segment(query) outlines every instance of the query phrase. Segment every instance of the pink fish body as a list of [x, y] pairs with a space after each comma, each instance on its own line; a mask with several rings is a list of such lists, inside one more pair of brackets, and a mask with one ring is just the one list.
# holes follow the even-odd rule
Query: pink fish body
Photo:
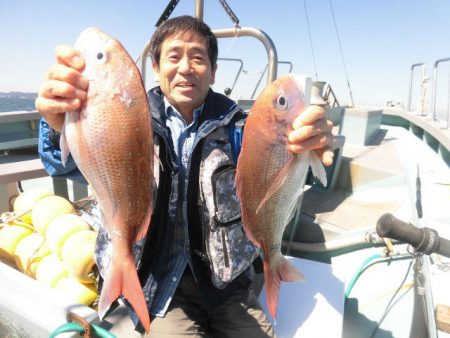
[[294, 154], [288, 150], [287, 134], [291, 131], [294, 118], [306, 108], [308, 100], [305, 96], [303, 80], [293, 75], [286, 75], [269, 84], [253, 104], [246, 122], [243, 143], [237, 166], [236, 181], [237, 192], [241, 203], [242, 217], [245, 232], [250, 240], [256, 245], [262, 248], [264, 259], [264, 273], [268, 307], [272, 317], [276, 319], [276, 308], [278, 301], [278, 294], [281, 281], [291, 282], [304, 280], [303, 275], [284, 258], [281, 253], [282, 236], [285, 228], [292, 218], [295, 212], [298, 199], [302, 193], [308, 169], [311, 165], [313, 172], [326, 186], [326, 174], [322, 164], [314, 152], [306, 152], [299, 154]]
[[66, 113], [61, 146], [63, 154], [63, 162], [67, 158], [69, 151], [94, 192], [102, 212], [104, 224], [112, 243], [112, 258], [106, 273], [99, 303], [99, 312], [101, 319], [115, 300], [122, 294], [132, 305], [146, 331], [149, 332], [150, 320], [146, 302], [138, 277], [132, 250], [132, 244], [146, 235], [152, 211], [153, 165], [153, 147], [150, 110], [140, 74], [132, 59], [121, 44], [98, 29], [90, 28], [81, 33], [74, 47], [86, 61], [86, 66], [82, 74], [89, 79], [88, 97], [79, 112]]

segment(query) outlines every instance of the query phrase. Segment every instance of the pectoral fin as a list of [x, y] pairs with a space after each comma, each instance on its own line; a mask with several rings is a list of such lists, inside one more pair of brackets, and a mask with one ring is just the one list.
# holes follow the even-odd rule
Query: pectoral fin
[[256, 214], [264, 204], [282, 187], [285, 182], [291, 171], [292, 166], [294, 165], [297, 158], [295, 155], [292, 155], [278, 174], [267, 191], [263, 199], [260, 203], [257, 209]]
[[62, 131], [60, 138], [61, 159], [61, 160], [64, 167], [66, 166], [67, 160], [69, 156], [70, 152], [67, 141], [66, 136], [65, 130], [65, 126], [63, 126]]
[[315, 177], [319, 179], [319, 180], [325, 187], [327, 184], [327, 178], [325, 169], [322, 163], [322, 162], [318, 156], [314, 151], [310, 151], [310, 165], [312, 172], [312, 173]]

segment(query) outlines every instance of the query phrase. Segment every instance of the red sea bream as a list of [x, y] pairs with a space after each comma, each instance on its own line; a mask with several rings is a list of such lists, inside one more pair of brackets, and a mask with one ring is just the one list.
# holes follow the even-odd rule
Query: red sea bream
[[264, 273], [269, 311], [272, 317], [276, 319], [276, 308], [278, 300], [278, 294], [281, 281], [293, 282], [304, 280], [303, 275], [292, 266], [281, 254], [281, 242], [284, 229], [294, 215], [299, 197], [302, 193], [308, 169], [311, 166], [314, 175], [320, 179], [322, 183], [326, 186], [326, 174], [323, 166], [317, 155], [312, 151], [307, 151], [300, 154], [291, 153], [288, 149], [288, 141], [287, 136], [292, 129], [294, 118], [306, 108], [308, 100], [305, 96], [303, 81], [294, 75], [285, 75], [267, 86], [252, 106], [245, 125], [243, 143], [237, 166], [236, 183], [237, 190], [241, 205], [242, 217], [245, 232], [250, 240], [256, 245], [262, 248], [264, 259]]
[[132, 306], [146, 331], [149, 332], [150, 320], [146, 302], [138, 277], [132, 250], [132, 244], [146, 235], [148, 229], [152, 208], [153, 166], [153, 147], [150, 110], [145, 90], [138, 70], [133, 61], [121, 44], [98, 29], [90, 28], [81, 33], [76, 43], [75, 48], [85, 60], [86, 64], [83, 74], [89, 81], [88, 95], [79, 112], [66, 113], [61, 144], [63, 161], [67, 158], [69, 151], [93, 191], [102, 212], [104, 224], [112, 243], [112, 259], [104, 276], [104, 285], [101, 292], [99, 304], [99, 312], [101, 319], [115, 300], [122, 294]]

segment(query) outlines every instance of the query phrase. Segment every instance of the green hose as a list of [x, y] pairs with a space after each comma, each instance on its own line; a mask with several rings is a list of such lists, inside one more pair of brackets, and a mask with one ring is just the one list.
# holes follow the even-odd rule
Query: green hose
[[364, 270], [364, 269], [371, 261], [384, 257], [379, 253], [378, 253], [369, 257], [362, 263], [357, 271], [353, 276], [348, 285], [345, 292], [345, 298], [347, 299], [357, 280]]
[[[82, 333], [86, 330], [80, 325], [76, 323], [70, 322], [72, 323], [66, 323], [57, 328], [49, 337], [50, 338], [54, 338], [58, 335], [62, 333], [69, 332], [78, 332]], [[110, 332], [99, 326], [94, 324], [90, 324], [96, 334], [101, 338], [116, 338], [116, 336], [110, 333]]]
[[[345, 292], [345, 299], [347, 299], [356, 282], [360, 276], [365, 270], [369, 265], [370, 262], [377, 259], [380, 259], [378, 262], [376, 262], [376, 263], [388, 261], [393, 261], [398, 260], [409, 259], [414, 258], [409, 254], [403, 254], [398, 256], [390, 257], [386, 257], [379, 253], [373, 255], [369, 257], [362, 263], [357, 271], [353, 276], [348, 285]], [[381, 259], [379, 258], [383, 258], [385, 259]]]

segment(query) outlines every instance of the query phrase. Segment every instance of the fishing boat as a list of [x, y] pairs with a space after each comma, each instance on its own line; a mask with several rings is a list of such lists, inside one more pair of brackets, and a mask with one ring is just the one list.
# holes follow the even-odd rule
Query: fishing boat
[[[282, 283], [277, 318], [272, 324], [279, 337], [450, 337], [450, 250], [449, 246], [450, 228], [450, 115], [438, 118], [436, 114], [437, 77], [440, 64], [450, 61], [446, 58], [435, 60], [431, 96], [432, 108], [430, 112], [413, 110], [411, 96], [415, 85], [414, 76], [423, 64], [418, 63], [410, 66], [409, 97], [405, 106], [389, 100], [384, 107], [354, 105], [341, 107], [330, 83], [310, 80], [311, 103], [323, 105], [334, 124], [334, 164], [327, 170], [328, 186], [322, 186], [312, 178], [308, 178], [303, 196], [298, 202], [298, 210], [283, 236], [283, 252], [306, 276], [304, 283]], [[114, 335], [118, 337], [132, 337], [133, 333], [125, 331], [130, 319], [122, 305], [101, 322], [93, 309], [79, 304], [63, 302], [49, 289], [6, 264], [0, 263], [0, 326], [19, 337], [47, 337], [55, 332], [95, 330], [99, 335]], [[34, 184], [52, 185], [56, 193], [75, 201], [87, 196], [88, 187], [62, 179], [48, 178], [36, 154], [38, 112], [14, 112], [0, 115], [0, 162], [0, 210], [10, 209], [9, 200], [17, 191], [18, 181], [23, 189]], [[237, 17], [225, 2], [221, 1], [235, 27], [213, 30], [218, 38], [252, 37], [260, 41], [267, 53], [267, 66], [258, 82], [257, 88], [266, 73], [268, 84], [277, 78], [278, 65], [289, 61], [278, 61], [276, 46], [268, 35], [258, 28], [240, 26]], [[223, 91], [232, 98], [242, 70], [243, 59], [219, 58], [219, 62], [236, 62], [240, 65], [234, 79]], [[144, 79], [147, 75], [148, 43], [136, 61]], [[265, 294], [262, 276], [257, 273], [254, 284], [260, 292], [261, 303], [265, 306]], [[256, 89], [247, 99], [236, 96], [236, 101], [245, 109], [251, 109]], [[159, 20], [168, 19], [178, 1], [171, 1]], [[203, 19], [203, 1], [196, 0], [195, 15]], [[78, 326], [83, 321], [87, 326]]]

